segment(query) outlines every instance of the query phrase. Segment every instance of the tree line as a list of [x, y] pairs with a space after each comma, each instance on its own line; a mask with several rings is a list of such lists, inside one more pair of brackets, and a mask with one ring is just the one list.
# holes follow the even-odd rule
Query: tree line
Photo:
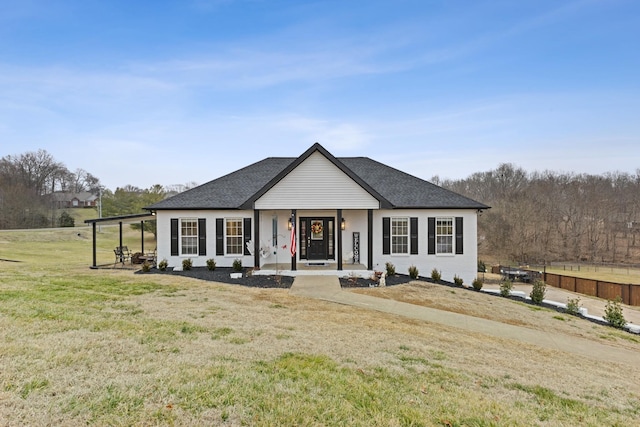
[[36, 228], [56, 226], [59, 219], [55, 207], [55, 201], [52, 195], [57, 192], [80, 192], [84, 191], [95, 192], [100, 185], [99, 179], [82, 168], [72, 172], [62, 163], [55, 160], [51, 154], [42, 149], [35, 152], [29, 152], [15, 156], [9, 155], [0, 159], [0, 229], [25, 228]]
[[441, 180], [436, 176], [431, 179], [435, 183], [488, 205], [492, 208], [482, 213], [478, 219], [479, 237], [479, 253], [483, 256], [490, 256], [500, 260], [530, 264], [558, 261], [579, 261], [621, 263], [640, 263], [640, 168], [634, 173], [613, 172], [600, 175], [550, 172], [528, 172], [507, 162], [488, 172], [475, 173], [464, 180]]
[[195, 183], [179, 184], [168, 186], [155, 185], [147, 189], [143, 189], [130, 185], [119, 187], [114, 191], [104, 188], [97, 177], [82, 169], [71, 171], [62, 163], [55, 160], [51, 154], [42, 149], [35, 152], [6, 156], [0, 159], [0, 229], [25, 229], [64, 226], [74, 226], [73, 218], [67, 212], [60, 209], [55, 197], [56, 193], [76, 193], [88, 192], [98, 197], [103, 217], [145, 212], [142, 208], [163, 199], [168, 195], [178, 193], [196, 185]]
[[[640, 263], [640, 168], [634, 174], [615, 172], [599, 175], [551, 172], [528, 172], [507, 162], [490, 171], [475, 173], [462, 180], [442, 180], [436, 176], [430, 180], [436, 184], [491, 206], [478, 217], [479, 253], [484, 257], [523, 263], [540, 263], [556, 261], [575, 261]], [[60, 225], [60, 210], [56, 208], [52, 195], [57, 191], [101, 193], [102, 213], [103, 217], [143, 212], [143, 208], [173, 194], [195, 187], [195, 183], [166, 186], [157, 185], [144, 189], [129, 185], [111, 191], [102, 187], [98, 178], [82, 169], [72, 172], [43, 149], [15, 156], [7, 156], [0, 159], [0, 229], [52, 227]]]

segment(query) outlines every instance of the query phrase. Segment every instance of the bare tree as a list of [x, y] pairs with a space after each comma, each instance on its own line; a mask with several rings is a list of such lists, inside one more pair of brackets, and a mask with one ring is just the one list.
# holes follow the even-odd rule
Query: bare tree
[[[51, 195], [57, 191], [69, 191], [74, 185], [75, 177], [62, 163], [58, 162], [46, 151], [41, 149], [35, 152], [29, 152], [18, 155], [9, 155], [0, 159], [0, 217], [1, 215], [0, 228], [29, 228], [56, 225], [55, 203]], [[85, 182], [90, 178], [94, 185], [97, 179], [89, 174], [85, 173]]]
[[601, 176], [585, 174], [555, 173], [550, 171], [527, 173], [522, 169], [509, 164], [501, 164], [496, 170], [475, 173], [463, 180], [439, 180], [442, 186], [492, 206], [491, 210], [482, 215], [478, 222], [479, 233], [484, 239], [481, 250], [499, 259], [508, 259], [519, 262], [541, 262], [559, 260], [621, 261], [640, 263], [640, 169], [633, 175], [616, 172]]

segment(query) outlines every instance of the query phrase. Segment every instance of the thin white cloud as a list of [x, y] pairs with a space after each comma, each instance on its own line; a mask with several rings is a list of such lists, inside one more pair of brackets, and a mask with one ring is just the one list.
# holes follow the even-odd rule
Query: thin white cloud
[[328, 149], [341, 154], [357, 151], [361, 151], [369, 142], [370, 138], [366, 131], [357, 123], [340, 121], [335, 119], [331, 120], [323, 120], [306, 117], [297, 117], [274, 118], [267, 120], [274, 123], [285, 133], [299, 134], [301, 141], [310, 141], [319, 142]]

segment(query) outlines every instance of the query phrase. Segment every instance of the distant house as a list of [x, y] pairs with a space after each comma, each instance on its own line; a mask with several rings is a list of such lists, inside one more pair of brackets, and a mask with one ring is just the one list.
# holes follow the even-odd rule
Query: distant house
[[384, 271], [386, 262], [394, 263], [397, 272], [406, 274], [409, 266], [416, 266], [422, 276], [429, 276], [434, 267], [441, 271], [443, 280], [452, 280], [456, 274], [469, 284], [477, 275], [477, 215], [488, 206], [366, 157], [336, 158], [319, 144], [315, 144], [297, 158], [270, 157], [224, 176], [159, 202], [146, 208], [157, 215], [157, 259], [166, 259], [170, 267], [179, 269], [184, 259], [191, 258], [194, 266], [205, 266], [207, 259], [214, 258], [218, 266], [229, 267], [238, 258], [244, 266], [264, 270], [281, 269], [281, 263], [290, 263], [282, 274], [298, 274], [307, 268], [320, 266], [342, 275], [358, 272]]
[[53, 200], [57, 208], [76, 208], [93, 207], [97, 206], [98, 196], [89, 192], [71, 193], [73, 192], [54, 192], [52, 195]]

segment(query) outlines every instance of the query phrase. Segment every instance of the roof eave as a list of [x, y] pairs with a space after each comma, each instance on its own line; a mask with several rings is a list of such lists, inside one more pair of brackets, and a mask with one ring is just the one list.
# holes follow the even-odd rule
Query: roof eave
[[488, 209], [492, 207], [483, 205], [484, 206], [449, 206], [443, 205], [441, 206], [395, 206], [391, 208], [396, 210], [403, 209], [428, 209], [432, 210], [436, 209], [449, 210], [478, 210], [480, 211]]

